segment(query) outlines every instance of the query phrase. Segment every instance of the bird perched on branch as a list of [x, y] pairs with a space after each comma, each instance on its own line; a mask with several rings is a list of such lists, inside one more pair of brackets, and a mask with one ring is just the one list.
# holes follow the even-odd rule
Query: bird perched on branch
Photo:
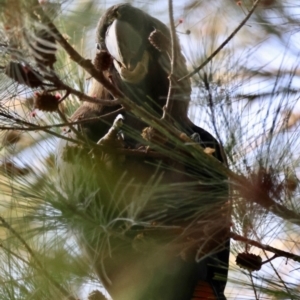
[[[98, 52], [97, 54], [96, 65], [100, 70], [107, 69], [112, 83], [117, 87], [130, 99], [138, 105], [140, 105], [157, 117], [161, 117], [163, 112], [169, 92], [169, 84], [171, 43], [170, 32], [166, 25], [137, 8], [133, 7], [128, 4], [120, 4], [111, 7], [105, 12], [98, 23], [96, 40]], [[187, 122], [187, 114], [191, 90], [189, 78], [179, 82], [174, 83], [172, 97], [172, 107], [171, 114], [175, 123], [183, 125]], [[176, 63], [176, 73], [172, 75], [178, 79], [187, 74], [187, 70], [184, 57], [181, 52], [180, 46], [176, 37], [174, 43], [177, 50]], [[144, 127], [135, 119], [134, 127], [139, 126]]]
[[[111, 107], [85, 102], [72, 116], [72, 121], [109, 114], [103, 119], [82, 123], [78, 129], [87, 140], [87, 146], [76, 146], [71, 156], [63, 155], [73, 143], [62, 141], [58, 150], [57, 161], [61, 184], [68, 201], [75, 203], [81, 214], [84, 207], [84, 218], [71, 223], [78, 235], [78, 239], [87, 254], [96, 273], [114, 300], [158, 300], [225, 299], [224, 292], [227, 277], [229, 249], [228, 233], [228, 188], [226, 178], [217, 168], [212, 168], [208, 161], [194, 152], [212, 148], [211, 154], [223, 163], [220, 145], [208, 132], [192, 123], [187, 116], [191, 89], [189, 80], [174, 83], [172, 97], [173, 106], [169, 113], [172, 118], [169, 125], [188, 137], [183, 142], [167, 137], [167, 142], [151, 151], [137, 149], [143, 139], [139, 135], [148, 124], [138, 115], [124, 108], [125, 117], [122, 121], [123, 144], [110, 140], [111, 149], [102, 147], [107, 136], [118, 138], [118, 107]], [[111, 83], [135, 104], [149, 112], [155, 117], [161, 117], [169, 92], [170, 52], [170, 33], [166, 25], [142, 11], [127, 4], [119, 4], [108, 9], [100, 19], [97, 30], [98, 52], [95, 61], [96, 68], [104, 73]], [[180, 50], [179, 41], [175, 39], [178, 56], [178, 66], [174, 74], [178, 79], [187, 73], [185, 60]], [[95, 82], [89, 94], [104, 99], [112, 98], [109, 92], [99, 83]], [[89, 140], [98, 150], [106, 155], [91, 155]], [[68, 131], [67, 136], [76, 139], [74, 131]], [[116, 161], [118, 154], [125, 159]], [[193, 146], [196, 142], [198, 151]]]

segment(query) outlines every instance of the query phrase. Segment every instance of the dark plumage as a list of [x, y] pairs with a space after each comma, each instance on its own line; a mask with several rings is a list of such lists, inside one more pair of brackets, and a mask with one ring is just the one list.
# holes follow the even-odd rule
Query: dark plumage
[[[228, 189], [225, 177], [201, 161], [191, 158], [187, 160], [182, 158], [183, 154], [189, 151], [188, 144], [184, 150], [179, 150], [171, 142], [163, 145], [168, 154], [159, 158], [143, 155], [124, 155], [124, 159], [117, 160], [118, 150], [128, 148], [135, 149], [143, 141], [140, 135], [146, 124], [131, 113], [124, 111], [125, 118], [123, 128], [125, 135], [124, 144], [118, 149], [117, 143], [108, 151], [103, 151], [104, 155], [88, 155], [87, 151], [81, 150], [66, 161], [62, 154], [70, 143], [61, 142], [57, 157], [57, 163], [60, 174], [60, 181], [65, 193], [70, 200], [77, 201], [80, 208], [85, 207], [90, 222], [72, 223], [78, 233], [79, 241], [89, 256], [95, 271], [114, 300], [183, 300], [200, 299], [197, 289], [205, 296], [223, 300], [228, 267], [229, 243], [227, 236], [228, 230], [228, 208], [225, 203], [228, 197]], [[130, 99], [160, 118], [167, 97], [169, 85], [168, 79], [170, 63], [166, 47], [156, 45], [157, 40], [149, 42], [149, 37], [154, 30], [158, 30], [167, 38], [163, 42], [170, 40], [169, 30], [164, 24], [142, 11], [127, 4], [121, 4], [109, 8], [100, 19], [97, 31], [98, 51], [103, 53], [96, 58], [97, 69], [103, 68], [108, 79]], [[189, 136], [203, 148], [209, 147], [215, 150], [213, 155], [223, 163], [223, 157], [219, 144], [208, 132], [192, 123], [187, 116], [187, 112], [191, 88], [188, 80], [175, 85], [173, 118], [175, 127]], [[83, 124], [78, 128], [88, 139], [96, 143], [110, 131], [117, 135], [115, 128], [109, 129], [115, 120], [116, 114], [106, 119]], [[106, 107], [101, 105], [84, 103], [73, 115], [72, 120], [103, 115], [113, 111], [117, 107]], [[100, 84], [95, 82], [90, 94], [105, 99], [112, 97]], [[179, 52], [177, 76], [185, 75], [187, 71], [178, 41], [175, 42]], [[66, 133], [74, 138], [74, 133]]]
[[[97, 39], [98, 51], [106, 52], [110, 54], [112, 58], [112, 62], [109, 71], [112, 82], [128, 97], [137, 104], [141, 105], [158, 117], [162, 116], [162, 109], [166, 102], [169, 86], [170, 58], [167, 50], [160, 51], [153, 43], [153, 37], [154, 32], [158, 32], [165, 37], [166, 42], [170, 42], [170, 34], [166, 25], [137, 8], [133, 7], [128, 4], [119, 4], [108, 9], [101, 18], [98, 24], [97, 31]], [[186, 121], [191, 89], [189, 80], [184, 80], [174, 86], [173, 101], [174, 101], [173, 114], [176, 118], [176, 122], [180, 124]], [[176, 38], [175, 44], [177, 49], [177, 77], [183, 77], [187, 72], [184, 55], [183, 56], [178, 42]], [[144, 127], [139, 123], [135, 123], [133, 128], [140, 129], [135, 127]]]

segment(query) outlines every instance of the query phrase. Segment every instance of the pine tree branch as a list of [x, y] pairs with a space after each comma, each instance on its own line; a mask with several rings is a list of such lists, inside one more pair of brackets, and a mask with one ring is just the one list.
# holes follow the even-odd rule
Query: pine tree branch
[[191, 72], [185, 76], [179, 79], [178, 81], [183, 81], [181, 80], [187, 79], [191, 77], [197, 73], [215, 57], [228, 43], [238, 32], [246, 23], [249, 19], [255, 10], [258, 5], [260, 1], [261, 0], [256, 0], [253, 4], [252, 8], [250, 10], [244, 19], [238, 26], [228, 37], [209, 57], [199, 66], [196, 68]]
[[[293, 211], [278, 203], [269, 196], [267, 192], [254, 186], [245, 176], [237, 174], [231, 170], [214, 157], [210, 155], [208, 155], [203, 151], [199, 150], [199, 146], [192, 144], [190, 150], [190, 154], [204, 166], [210, 166], [210, 168], [219, 172], [224, 176], [228, 177], [233, 184], [233, 188], [237, 190], [241, 196], [245, 197], [246, 200], [252, 202], [256, 203], [264, 208], [268, 211], [273, 213], [279, 217], [292, 223], [300, 226], [300, 215], [296, 212]], [[176, 139], [180, 140], [180, 134]], [[253, 196], [255, 190], [255, 197], [248, 197]]]
[[31, 131], [36, 131], [41, 130], [52, 135], [71, 142], [76, 143], [81, 143], [81, 141], [72, 139], [65, 136], [52, 131], [47, 128], [57, 127], [55, 125], [48, 127], [50, 126], [42, 126], [22, 120], [11, 115], [0, 112], [0, 116], [2, 116], [20, 125], [27, 126], [31, 129], [29, 129], [21, 127], [15, 127], [1, 126], [0, 129], [3, 130], [12, 130]]
[[300, 256], [292, 253], [275, 248], [268, 245], [263, 244], [259, 242], [246, 238], [233, 232], [230, 232], [229, 237], [234, 240], [237, 241], [242, 242], [266, 251], [274, 253], [276, 256], [277, 257], [284, 257], [300, 263]]

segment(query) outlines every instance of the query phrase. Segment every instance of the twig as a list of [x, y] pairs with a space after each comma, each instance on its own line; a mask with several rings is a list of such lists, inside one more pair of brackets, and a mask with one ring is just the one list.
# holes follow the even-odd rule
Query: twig
[[276, 256], [277, 257], [284, 257], [288, 258], [300, 263], [300, 256], [292, 253], [275, 248], [268, 245], [263, 244], [259, 242], [246, 238], [231, 231], [229, 235], [233, 240], [243, 242], [247, 244], [251, 245], [266, 251], [274, 253]]
[[[292, 295], [284, 281], [275, 267], [272, 262], [272, 260], [273, 260], [279, 256], [276, 254], [269, 258], [267, 251], [263, 249], [263, 251], [265, 255], [267, 258], [268, 259], [261, 263], [263, 264], [270, 263], [271, 266], [273, 270], [276, 274], [282, 284], [285, 288], [287, 293], [288, 293], [291, 298], [292, 299], [293, 299]], [[255, 231], [255, 235], [258, 240], [259, 238], [256, 232]]]
[[174, 99], [173, 100], [174, 89], [173, 82], [175, 82], [174, 73], [176, 72], [177, 60], [176, 36], [174, 17], [173, 4], [173, 0], [169, 0], [168, 3], [169, 16], [170, 28], [171, 45], [170, 64], [169, 85], [168, 93], [165, 108], [164, 106], [162, 120], [167, 120], [176, 116], [172, 116], [172, 111]]
[[171, 66], [170, 75], [173, 75], [175, 70], [176, 70], [177, 52], [176, 45], [176, 35], [174, 19], [173, 4], [173, 0], [169, 0], [169, 16], [170, 26], [171, 44]]
[[115, 98], [117, 99], [111, 100], [101, 99], [89, 96], [82, 92], [74, 89], [70, 87], [69, 86], [66, 90], [71, 93], [78, 97], [79, 99], [79, 100], [83, 101], [82, 100], [87, 102], [101, 104], [107, 106], [116, 106], [121, 104], [121, 103], [120, 99]]
[[[273, 270], [277, 276], [282, 285], [285, 287], [286, 291], [289, 295], [291, 300], [293, 300], [293, 297], [288, 287], [284, 281], [275, 267], [272, 262], [272, 260], [278, 257], [275, 253], [271, 258], [268, 258], [265, 262], [264, 260], [263, 264], [270, 263], [271, 266]], [[263, 250], [265, 255], [266, 255], [267, 258], [268, 256], [265, 250]]]
[[203, 82], [206, 90], [207, 90], [208, 94], [208, 104], [211, 112], [212, 122], [214, 129], [215, 132], [220, 143], [221, 143], [220, 137], [218, 133], [218, 131], [216, 127], [216, 120], [215, 116], [214, 107], [212, 96], [212, 95], [209, 82], [207, 76], [206, 72], [204, 72]]
[[83, 138], [82, 133], [77, 130], [72, 124], [67, 124], [69, 123], [65, 115], [60, 109], [61, 108], [57, 108], [57, 112], [62, 120], [64, 122], [65, 122], [70, 129], [75, 135], [79, 140], [84, 140], [84, 136]]
[[218, 130], [217, 130], [215, 113], [212, 95], [209, 82], [206, 73], [204, 73], [204, 76], [203, 81], [206, 89], [208, 93], [208, 102], [211, 113], [212, 120], [212, 124], [214, 128], [215, 133], [217, 137], [218, 142], [219, 142], [222, 153], [223, 154], [221, 154], [225, 164], [228, 166], [228, 161], [227, 156], [223, 153], [224, 149], [223, 143], [220, 135]]
[[106, 106], [115, 106], [120, 105], [120, 100], [118, 99], [111, 100], [101, 99], [89, 96], [82, 92], [77, 90], [62, 82], [56, 75], [52, 74], [52, 76], [49, 76], [45, 75], [44, 78], [49, 81], [53, 83], [54, 83], [57, 88], [57, 89], [66, 90], [68, 94], [72, 93], [80, 99], [78, 100], [89, 102], [91, 103], [102, 104]]
[[268, 258], [268, 256], [265, 250], [263, 250], [263, 251], [265, 255], [268, 259], [262, 262], [262, 264], [265, 264], [270, 262], [271, 263], [271, 265], [273, 268], [274, 270], [273, 264], [271, 262], [273, 260], [279, 256], [275, 254], [270, 258]]
[[[34, 130], [42, 130], [45, 132], [55, 136], [66, 140], [75, 143], [82, 143], [81, 141], [69, 138], [65, 136], [61, 135], [46, 128], [44, 129], [40, 126], [33, 123], [28, 122], [17, 118], [10, 115], [6, 114], [0, 112], [0, 116], [3, 116], [7, 118], [8, 119], [12, 120], [18, 124], [29, 126], [32, 128], [32, 132]], [[20, 130], [25, 130], [26, 132], [26, 129], [18, 128], [15, 127], [11, 129]], [[10, 127], [2, 127], [3, 128], [7, 129], [6, 130]], [[55, 127], [54, 125], [53, 127]], [[0, 128], [1, 130], [1, 127]]]
[[159, 152], [150, 150], [150, 151], [138, 149], [125, 149], [119, 148], [121, 149], [116, 149], [115, 152], [122, 155], [138, 157], [145, 157], [163, 159], [168, 159], [168, 161], [170, 157], [167, 155], [163, 154]]
[[251, 279], [251, 285], [254, 292], [255, 298], [255, 300], [259, 300], [259, 297], [258, 297], [256, 288], [254, 284], [252, 273], [253, 272], [249, 271], [250, 281]]
[[1, 221], [3, 226], [9, 230], [19, 241], [23, 244], [27, 251], [31, 256], [38, 266], [40, 270], [51, 283], [67, 298], [70, 300], [76, 300], [76, 298], [74, 297], [64, 288], [50, 275], [36, 256], [32, 249], [31, 248], [15, 229], [13, 229], [9, 223], [1, 216], [0, 217], [0, 221]]
[[76, 121], [63, 123], [48, 125], [37, 125], [33, 123], [26, 122], [26, 125], [31, 127], [15, 127], [4, 126], [0, 126], [0, 130], [10, 130], [29, 131], [35, 131], [49, 129], [57, 127], [63, 127], [67, 126], [80, 124], [93, 122], [97, 122], [100, 120], [104, 120], [108, 117], [112, 116], [113, 115], [117, 115], [120, 113], [124, 112], [124, 108], [120, 108], [110, 113], [96, 117], [81, 119]]
[[244, 19], [238, 26], [228, 37], [209, 57], [199, 66], [196, 68], [191, 72], [185, 76], [179, 79], [178, 81], [182, 81], [183, 80], [191, 77], [201, 70], [201, 69], [215, 57], [228, 43], [238, 32], [245, 24], [251, 16], [255, 10], [258, 5], [260, 1], [261, 0], [256, 0], [247, 15]]

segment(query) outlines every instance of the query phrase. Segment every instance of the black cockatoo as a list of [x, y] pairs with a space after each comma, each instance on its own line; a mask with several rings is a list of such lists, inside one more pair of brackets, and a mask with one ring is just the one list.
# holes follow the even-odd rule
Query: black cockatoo
[[[153, 150], [146, 148], [144, 152], [139, 147], [144, 143], [140, 133], [148, 125], [132, 112], [123, 110], [124, 117], [117, 116], [119, 107], [114, 107], [85, 103], [73, 114], [72, 121], [113, 113], [106, 118], [83, 123], [77, 128], [87, 146], [78, 146], [63, 140], [58, 147], [57, 164], [61, 186], [67, 202], [76, 207], [76, 217], [70, 220], [79, 243], [87, 254], [95, 272], [114, 300], [168, 300], [225, 299], [224, 292], [228, 269], [229, 246], [228, 231], [229, 226], [228, 189], [226, 177], [216, 169], [211, 168], [207, 161], [199, 160], [189, 152], [208, 149], [220, 162], [224, 162], [219, 144], [208, 132], [192, 123], [187, 116], [191, 89], [189, 80], [174, 85], [172, 117], [172, 126], [189, 138], [180, 147], [168, 139]], [[100, 19], [97, 30], [97, 56], [94, 64], [128, 98], [157, 117], [161, 117], [168, 93], [170, 64], [170, 32], [163, 23], [129, 4], [119, 4], [108, 9]], [[99, 83], [94, 82], [90, 94], [99, 98], [112, 99], [109, 92]], [[177, 39], [178, 67], [175, 75], [180, 77], [186, 74], [185, 60], [181, 52]], [[70, 138], [76, 138], [74, 130], [66, 133]], [[91, 151], [89, 141], [99, 144]], [[115, 125], [122, 119], [122, 126]], [[128, 154], [127, 150], [132, 150], [134, 154]]]
[[[116, 86], [129, 98], [137, 104], [142, 106], [154, 115], [158, 117], [162, 117], [162, 111], [167, 99], [169, 90], [170, 56], [171, 51], [170, 32], [166, 25], [142, 11], [128, 4], [119, 4], [108, 9], [101, 18], [98, 24], [96, 41], [98, 52], [97, 57], [103, 57], [96, 60], [96, 66], [100, 69], [108, 69], [110, 81]], [[189, 127], [190, 123], [187, 117], [188, 106], [190, 99], [191, 88], [189, 78], [180, 82], [174, 83], [172, 98], [173, 103], [172, 114], [174, 121], [178, 126]], [[174, 40], [177, 50], [176, 69], [176, 74], [172, 75], [178, 78], [183, 77], [187, 72], [185, 59], [181, 52], [180, 46], [177, 39]], [[128, 114], [127, 119], [127, 125], [138, 130], [143, 129], [146, 125], [137, 118]]]

